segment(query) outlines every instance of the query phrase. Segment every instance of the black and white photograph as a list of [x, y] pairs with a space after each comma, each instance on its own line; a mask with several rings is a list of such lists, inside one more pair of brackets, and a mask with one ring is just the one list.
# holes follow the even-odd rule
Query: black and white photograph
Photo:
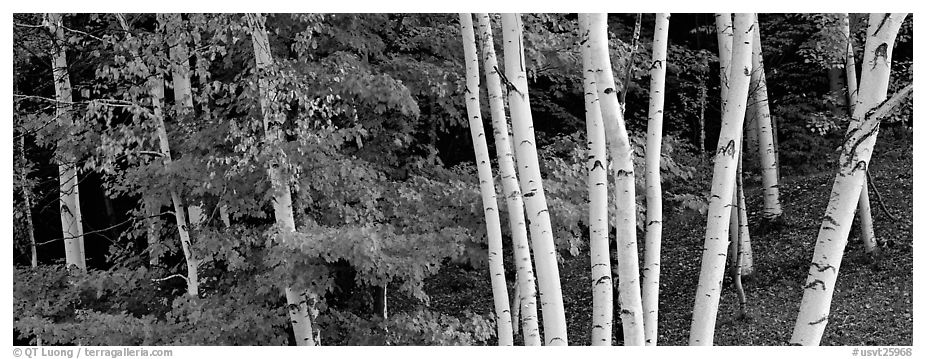
[[[824, 357], [911, 357], [914, 351], [913, 158], [913, 13], [756, 12], [752, 13], [630, 13], [616, 1], [603, 12], [442, 13], [438, 12], [227, 12], [216, 2], [212, 12], [11, 12], [12, 105], [4, 139], [11, 201], [10, 224], [12, 358], [196, 357], [183, 350], [193, 346], [830, 346]], [[704, 5], [704, 12], [736, 8]]]

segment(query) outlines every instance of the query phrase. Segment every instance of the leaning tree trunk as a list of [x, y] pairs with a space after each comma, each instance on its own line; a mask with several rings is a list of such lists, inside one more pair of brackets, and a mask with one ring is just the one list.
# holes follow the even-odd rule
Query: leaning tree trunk
[[642, 302], [640, 290], [638, 253], [636, 241], [636, 210], [632, 151], [617, 97], [608, 48], [607, 27], [607, 14], [590, 14], [589, 19], [589, 40], [591, 47], [593, 68], [596, 73], [597, 87], [607, 140], [613, 162], [615, 189], [615, 200], [618, 204], [616, 214], [616, 226], [618, 269], [618, 282], [619, 302], [625, 345], [645, 345]]
[[[186, 280], [187, 284], [187, 293], [192, 297], [199, 297], [198, 261], [193, 250], [191, 239], [182, 201], [178, 191], [173, 185], [169, 192], [174, 210], [175, 219], [187, 268]], [[158, 75], [151, 78], [147, 85], [151, 98], [153, 110], [153, 118], [155, 122], [160, 152], [165, 167], [169, 167], [172, 160], [163, 112], [164, 80]], [[185, 97], [190, 97], [190, 109], [192, 105], [192, 100], [190, 95], [188, 61], [186, 57], [179, 57], [171, 56], [172, 70], [174, 81], [174, 94], [178, 104], [183, 104]], [[154, 203], [150, 202], [145, 204], [149, 215], [154, 215]], [[170, 48], [172, 56], [175, 48], [186, 47], [180, 40]], [[161, 21], [179, 23], [179, 15], [174, 19], [163, 19]], [[156, 256], [150, 256], [150, 265], [155, 265], [158, 261]], [[123, 30], [129, 33], [126, 22], [121, 19], [120, 24], [124, 26]], [[155, 232], [156, 228], [149, 228], [149, 236]], [[183, 83], [187, 84], [185, 88], [179, 88]], [[153, 238], [149, 238], [149, 247], [152, 243]]]
[[[258, 83], [263, 126], [265, 133], [265, 142], [269, 144], [282, 138], [282, 134], [277, 123], [279, 119], [279, 112], [273, 109], [275, 94], [272, 85], [264, 72], [272, 65], [273, 61], [267, 32], [264, 26], [264, 20], [261, 15], [253, 14], [246, 15], [250, 29], [256, 64], [259, 79]], [[272, 188], [274, 216], [276, 224], [283, 234], [296, 232], [290, 187], [283, 177], [280, 160], [282, 154], [277, 153], [271, 161], [268, 170]], [[315, 346], [316, 342], [313, 331], [310, 302], [314, 303], [306, 291], [292, 288], [287, 286], [284, 291], [288, 306], [290, 318], [297, 346]]]
[[612, 341], [613, 309], [613, 287], [610, 258], [608, 209], [607, 148], [605, 130], [599, 102], [597, 79], [592, 60], [589, 23], [589, 14], [579, 14], [579, 25], [582, 62], [584, 96], [587, 131], [587, 164], [588, 172], [587, 185], [589, 193], [589, 248], [591, 259], [592, 301], [593, 305], [592, 316], [591, 344], [609, 346]]
[[517, 162], [521, 169], [520, 182], [530, 226], [533, 251], [537, 269], [537, 275], [543, 319], [544, 339], [546, 345], [567, 345], [568, 341], [564, 307], [552, 228], [541, 176], [528, 94], [528, 88], [523, 50], [522, 25], [519, 14], [502, 14], [502, 20], [506, 79], [510, 80], [508, 95], [516, 149]]
[[[485, 13], [476, 14], [479, 24], [479, 30], [482, 52], [484, 60], [486, 84], [492, 119], [493, 132], [501, 182], [505, 196], [516, 269], [516, 286], [514, 302], [519, 303], [518, 307], [512, 306], [515, 313], [520, 313], [524, 345], [542, 345], [537, 313], [535, 277], [531, 257], [522, 195], [519, 185], [512, 148], [509, 137], [509, 127], [506, 119], [498, 63], [495, 50], [490, 17]], [[513, 326], [518, 325], [515, 319]]]
[[886, 102], [890, 73], [892, 48], [900, 27], [906, 14], [870, 14], [859, 92], [847, 134], [844, 141], [830, 198], [819, 232], [796, 323], [790, 343], [804, 345], [819, 345], [828, 321], [830, 306], [853, 215], [857, 206], [877, 136], [881, 117], [904, 96], [908, 95], [912, 87], [908, 87]]
[[717, 312], [720, 299], [721, 287], [729, 242], [729, 228], [732, 202], [734, 197], [736, 171], [738, 164], [748, 94], [754, 21], [752, 13], [738, 13], [733, 18], [733, 37], [727, 97], [722, 110], [722, 125], [714, 161], [713, 178], [708, 213], [708, 218], [698, 286], [696, 293], [689, 343], [691, 345], [712, 345]]
[[[66, 264], [76, 266], [86, 272], [86, 265], [81, 211], [80, 206], [78, 172], [75, 156], [63, 148], [65, 140], [59, 140], [56, 160], [59, 164], [59, 183], [60, 213], [65, 250]], [[52, 55], [54, 80], [57, 105], [56, 110], [57, 121], [59, 125], [69, 131], [73, 123], [73, 115], [70, 107], [73, 105], [72, 92], [69, 75], [65, 44], [67, 43], [64, 33], [62, 14], [47, 14], [47, 26], [54, 39], [53, 45], [54, 51]]]
[[473, 27], [472, 14], [468, 13], [459, 13], [460, 23], [463, 40], [466, 72], [466, 107], [471, 135], [473, 143], [480, 186], [480, 190], [486, 224], [488, 251], [489, 272], [492, 288], [496, 318], [498, 345], [507, 346], [513, 345], [513, 336], [510, 311], [503, 260], [502, 236], [494, 181], [491, 166], [489, 153], [482, 121], [479, 97], [479, 62], [476, 51], [476, 41]]
[[776, 220], [781, 216], [782, 210], [779, 198], [778, 165], [772, 125], [764, 70], [758, 18], [756, 18], [753, 36], [752, 53], [752, 66], [751, 87], [754, 92], [754, 99], [752, 103], [755, 108], [755, 122], [757, 120], [759, 149], [758, 154], [761, 166], [764, 205], [763, 210], [763, 219], [772, 221]]
[[[850, 113], [854, 113], [854, 108], [858, 93], [858, 85], [855, 66], [855, 58], [849, 23], [849, 13], [842, 14], [840, 31], [846, 42], [845, 71], [846, 76], [847, 104], [847, 109]], [[860, 231], [860, 236], [864, 245], [866, 253], [872, 256], [877, 256], [879, 251], [876, 243], [871, 209], [869, 197], [868, 180], [864, 181], [859, 201], [858, 212]]]
[[649, 114], [645, 154], [646, 210], [646, 225], [642, 279], [642, 298], [645, 341], [647, 346], [656, 346], [658, 337], [658, 307], [660, 275], [660, 263], [662, 222], [662, 194], [660, 170], [663, 110], [666, 71], [668, 32], [670, 15], [666, 13], [657, 14], [652, 49]]
[[[186, 118], [193, 115], [194, 109], [194, 105], [191, 82], [191, 74], [189, 60], [190, 54], [185, 39], [181, 37], [174, 42], [170, 44], [169, 55], [171, 59], [172, 67], [172, 79], [173, 91], [176, 108], [176, 112], [179, 118]], [[201, 204], [188, 204], [186, 205], [188, 220], [187, 225], [194, 227], [200, 226], [204, 220], [203, 211]], [[179, 24], [183, 21], [180, 14], [166, 14], [174, 24]]]
[[[188, 225], [185, 218], [184, 211], [184, 207], [180, 195], [173, 185], [170, 190], [170, 195], [174, 210], [176, 222], [187, 267], [187, 291], [190, 296], [194, 297], [198, 297], [199, 292], [198, 287], [198, 260], [194, 254], [190, 238]], [[160, 149], [165, 167], [169, 167], [172, 160], [166, 128], [163, 118], [162, 103], [164, 91], [164, 81], [159, 77], [155, 77], [150, 81], [149, 86], [152, 99], [154, 118], [156, 122], [156, 128]]]

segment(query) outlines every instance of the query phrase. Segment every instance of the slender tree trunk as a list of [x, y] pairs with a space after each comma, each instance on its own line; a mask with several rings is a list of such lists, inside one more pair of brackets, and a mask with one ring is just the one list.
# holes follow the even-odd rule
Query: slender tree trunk
[[[849, 113], [853, 113], [858, 93], [858, 84], [855, 66], [855, 59], [852, 40], [850, 36], [849, 14], [842, 14], [841, 28], [840, 29], [843, 36], [846, 40], [846, 52], [845, 61], [847, 100], [846, 102]], [[859, 223], [861, 231], [861, 238], [867, 253], [872, 256], [877, 256], [879, 251], [876, 243], [869, 197], [868, 182], [866, 179], [863, 183], [864, 187], [861, 192], [858, 208]]]
[[520, 330], [520, 311], [521, 303], [520, 299], [521, 286], [519, 285], [520, 281], [519, 275], [516, 273], [515, 280], [513, 284], [512, 293], [510, 297], [511, 302], [510, 309], [511, 307], [512, 327], [512, 331], [515, 336]]
[[31, 190], [27, 188], [26, 184], [27, 176], [26, 170], [25, 141], [25, 136], [21, 132], [19, 135], [19, 146], [20, 150], [18, 154], [20, 158], [20, 176], [19, 180], [22, 185], [22, 192], [25, 208], [25, 212], [26, 230], [31, 254], [30, 261], [32, 268], [36, 268], [38, 264], [37, 248], [34, 233], [34, 227], [32, 215], [32, 197]]
[[790, 343], [804, 345], [819, 345], [827, 323], [836, 280], [844, 252], [853, 215], [858, 204], [866, 172], [876, 140], [881, 117], [912, 90], [909, 86], [886, 101], [890, 75], [892, 47], [906, 13], [892, 14], [870, 14], [858, 96], [838, 164], [838, 168], [830, 198], [819, 232], [796, 323]]
[[541, 176], [528, 94], [528, 87], [523, 49], [522, 24], [519, 14], [502, 14], [506, 79], [510, 81], [508, 95], [513, 127], [514, 139], [517, 146], [515, 153], [520, 171], [520, 182], [529, 221], [534, 257], [536, 263], [544, 331], [544, 340], [546, 345], [567, 345], [568, 341], [564, 307], [552, 228]]
[[719, 13], [715, 15], [715, 22], [718, 44], [718, 55], [720, 71], [721, 113], [726, 106], [730, 84], [729, 86], [729, 82], [733, 41], [733, 21], [732, 14], [728, 13]]
[[[189, 63], [190, 54], [185, 39], [181, 38], [170, 44], [169, 55], [171, 59], [172, 67], [172, 81], [174, 98], [176, 106], [176, 112], [179, 118], [185, 118], [194, 114], [194, 105], [191, 82], [191, 73]], [[201, 226], [204, 220], [202, 205], [198, 203], [193, 203], [186, 206], [189, 219], [188, 224], [191, 226]], [[180, 14], [167, 14], [173, 23], [179, 24], [183, 21]]]
[[746, 213], [744, 205], [742, 188], [743, 184], [742, 177], [742, 162], [741, 160], [737, 172], [736, 184], [739, 191], [737, 197], [739, 200], [737, 213], [733, 216], [737, 225], [735, 229], [735, 243], [737, 243], [733, 252], [735, 260], [735, 268], [733, 277], [739, 303], [738, 319], [746, 319], [746, 308], [747, 300], [742, 281], [745, 271], [743, 264], [745, 257], [746, 240], [748, 237], [748, 225], [746, 225]]
[[705, 139], [705, 113], [707, 102], [707, 86], [702, 75], [699, 85], [699, 107], [698, 128], [699, 132], [698, 139], [698, 143], [701, 156], [706, 158]]
[[738, 213], [731, 214], [730, 236], [731, 244], [729, 259], [729, 264], [731, 269], [735, 269], [737, 275], [746, 276], [753, 274], [751, 247], [748, 220], [748, 213], [745, 201], [745, 197], [742, 177], [743, 165], [743, 154], [741, 153], [737, 170], [736, 187], [733, 206]]
[[[265, 133], [265, 142], [278, 141], [282, 136], [278, 127], [270, 125], [279, 121], [279, 113], [272, 108], [275, 92], [270, 81], [263, 73], [273, 62], [268, 36], [262, 15], [256, 14], [247, 14], [246, 18], [250, 28], [259, 80], [258, 84], [260, 95], [260, 106], [263, 117], [262, 121]], [[305, 290], [295, 289], [287, 286], [284, 291], [289, 309], [290, 318], [297, 346], [313, 346], [317, 344], [313, 331], [311, 312], [314, 312], [314, 302]], [[290, 188], [283, 177], [280, 161], [280, 154], [277, 154], [268, 167], [268, 172], [272, 186], [274, 217], [277, 225], [282, 233], [292, 233], [296, 231]]]
[[219, 204], [219, 214], [220, 218], [223, 223], [225, 228], [230, 228], [231, 226], [231, 222], [230, 217], [228, 211], [227, 205], [223, 204]]
[[387, 287], [385, 284], [381, 286], [376, 286], [373, 288], [374, 296], [373, 307], [374, 315], [378, 316], [385, 321], [388, 317], [387, 289]]
[[845, 87], [846, 85], [842, 77], [844, 70], [837, 66], [833, 66], [827, 70], [829, 89], [829, 96], [833, 101], [830, 105], [832, 113], [837, 117], [842, 117], [846, 115], [847, 98], [845, 92]]
[[[520, 314], [523, 340], [525, 345], [533, 346], [542, 344], [539, 328], [537, 309], [537, 292], [528, 236], [528, 230], [525, 218], [524, 202], [516, 169], [514, 149], [510, 141], [508, 120], [506, 120], [499, 68], [495, 50], [490, 17], [485, 13], [477, 14], [482, 53], [484, 57], [486, 84], [492, 119], [493, 131], [500, 175], [508, 213], [509, 224], [512, 235], [512, 244], [516, 268], [517, 298], [518, 308], [513, 308], [516, 313]], [[515, 318], [512, 323], [518, 323]]]
[[579, 26], [583, 73], [583, 84], [587, 130], [587, 164], [588, 172], [587, 185], [589, 193], [589, 228], [590, 234], [589, 245], [591, 260], [591, 272], [593, 303], [591, 341], [592, 345], [610, 346], [612, 342], [613, 308], [613, 287], [610, 258], [608, 209], [607, 146], [603, 120], [599, 103], [596, 72], [593, 65], [591, 49], [592, 44], [589, 40], [590, 31], [588, 14], [579, 14]]
[[698, 286], [696, 294], [689, 345], [712, 345], [727, 252], [729, 244], [729, 228], [732, 202], [734, 197], [736, 171], [738, 164], [748, 93], [753, 34], [753, 13], [738, 13], [733, 18], [733, 36], [727, 96], [722, 111], [722, 125], [714, 161], [713, 178], [708, 213], [708, 218]]
[[513, 345], [513, 336], [509, 303], [503, 261], [502, 235], [497, 203], [496, 193], [489, 153], [482, 121], [479, 97], [479, 61], [477, 56], [475, 35], [473, 27], [472, 14], [468, 13], [459, 13], [460, 23], [463, 40], [466, 69], [466, 105], [470, 128], [476, 160], [483, 210], [485, 214], [488, 248], [489, 273], [491, 280], [496, 318], [498, 341], [499, 346], [508, 346]]
[[[81, 210], [80, 205], [78, 172], [75, 156], [62, 149], [63, 141], [58, 144], [56, 155], [59, 171], [59, 182], [60, 216], [64, 241], [66, 261], [68, 266], [74, 265], [86, 272], [86, 265]], [[47, 14], [47, 22], [50, 33], [55, 38], [53, 47], [54, 51], [52, 55], [56, 99], [58, 103], [56, 110], [57, 122], [66, 129], [73, 125], [73, 114], [70, 108], [72, 101], [72, 88], [70, 83], [65, 44], [67, 43], [64, 34], [62, 14]]]
[[591, 51], [597, 80], [597, 87], [607, 140], [613, 162], [615, 189], [615, 201], [619, 204], [616, 213], [616, 226], [618, 269], [618, 282], [619, 302], [625, 345], [645, 345], [642, 302], [640, 289], [638, 253], [636, 239], [636, 212], [634, 178], [634, 169], [632, 159], [632, 151], [617, 97], [608, 49], [607, 26], [607, 14], [590, 14], [589, 19]]
[[[176, 223], [180, 237], [181, 245], [187, 266], [187, 291], [190, 296], [194, 297], [198, 297], [199, 293], [198, 280], [198, 261], [193, 250], [189, 232], [189, 227], [187, 223], [182, 200], [177, 190], [173, 186], [170, 190], [170, 195], [174, 210]], [[152, 99], [153, 109], [157, 130], [157, 134], [159, 141], [160, 150], [165, 167], [169, 167], [172, 161], [166, 127], [163, 118], [162, 106], [164, 93], [164, 81], [159, 77], [155, 77], [150, 81], [149, 86]]]
[[669, 13], [656, 14], [652, 59], [650, 89], [649, 116], [645, 155], [646, 209], [646, 226], [642, 280], [642, 298], [645, 339], [646, 345], [656, 346], [658, 337], [658, 307], [660, 275], [660, 263], [662, 224], [662, 194], [660, 170], [663, 110], [666, 70], [669, 18]]
[[764, 201], [763, 216], [765, 220], [776, 220], [781, 216], [782, 210], [779, 198], [778, 165], [776, 154], [776, 142], [774, 138], [763, 63], [758, 19], [756, 18], [752, 45], [752, 67], [751, 86], [754, 90], [755, 121], [757, 120], [759, 149], [758, 153], [762, 171], [763, 197]]
[[743, 165], [742, 156], [741, 156], [737, 173], [737, 192], [736, 196], [738, 201], [737, 210], [738, 208], [738, 224], [737, 231], [739, 238], [739, 242], [741, 243], [739, 265], [741, 276], [751, 276], [754, 272], [753, 259], [753, 255], [749, 230], [748, 217], [748, 213], [746, 205], [744, 189], [742, 177]]
[[624, 70], [622, 85], [622, 90], [620, 94], [619, 102], [621, 106], [621, 113], [624, 114], [626, 105], [626, 97], [630, 86], [633, 63], [633, 59], [637, 51], [642, 24], [642, 13], [637, 13], [636, 16], [635, 24], [632, 35], [630, 50]]

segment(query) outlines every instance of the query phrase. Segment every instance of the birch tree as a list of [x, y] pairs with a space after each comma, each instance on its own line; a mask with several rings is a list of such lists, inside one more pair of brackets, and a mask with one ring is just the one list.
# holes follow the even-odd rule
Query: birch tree
[[599, 103], [596, 75], [592, 60], [589, 21], [589, 14], [579, 14], [579, 26], [581, 37], [581, 49], [583, 72], [583, 85], [587, 131], [587, 156], [589, 203], [589, 247], [591, 259], [591, 273], [593, 302], [592, 323], [592, 345], [611, 345], [612, 339], [613, 311], [613, 285], [611, 273], [609, 235], [608, 208], [607, 148], [604, 124]]
[[781, 216], [782, 210], [779, 198], [778, 167], [777, 159], [775, 155], [776, 150], [771, 119], [763, 61], [758, 18], [756, 17], [753, 35], [752, 58], [752, 74], [750, 80], [750, 92], [753, 96], [749, 104], [754, 106], [758, 145], [758, 155], [761, 166], [763, 193], [763, 219], [771, 221], [777, 220]]
[[[181, 197], [176, 188], [172, 186], [169, 191], [170, 195], [185, 261], [187, 268], [187, 273], [185, 277], [188, 296], [199, 297], [199, 281], [198, 272], [199, 262], [194, 253]], [[172, 157], [164, 117], [163, 105], [164, 91], [164, 81], [160, 74], [156, 74], [148, 80], [147, 87], [151, 100], [153, 120], [155, 124], [156, 134], [158, 139], [159, 153], [165, 167], [169, 167], [172, 162]], [[157, 226], [149, 223], [148, 233], [149, 249], [149, 264], [155, 267], [158, 263], [158, 256], [150, 254], [150, 247], [156, 244], [156, 238]], [[149, 216], [155, 215], [155, 201], [148, 196], [144, 205]], [[131, 32], [122, 14], [115, 15], [127, 36], [131, 36]], [[179, 72], [174, 72], [174, 77], [178, 76]]]
[[596, 74], [598, 95], [609, 148], [611, 153], [615, 190], [615, 200], [618, 204], [616, 212], [616, 226], [618, 269], [618, 282], [619, 302], [625, 345], [644, 345], [643, 314], [639, 276], [639, 266], [636, 239], [636, 213], [634, 179], [634, 171], [630, 143], [617, 96], [608, 47], [607, 14], [590, 14], [589, 19], [589, 38], [593, 67]]
[[657, 13], [652, 50], [652, 63], [650, 68], [649, 109], [645, 155], [646, 211], [644, 253], [642, 277], [642, 299], [645, 341], [647, 346], [656, 346], [658, 337], [658, 309], [662, 223], [662, 195], [660, 171], [663, 107], [664, 99], [669, 21], [670, 15], [666, 13]]
[[551, 223], [541, 176], [528, 94], [528, 90], [523, 48], [522, 25], [520, 14], [502, 14], [502, 21], [504, 48], [505, 71], [508, 84], [508, 95], [514, 139], [517, 147], [515, 153], [520, 171], [520, 184], [524, 199], [531, 236], [533, 253], [536, 264], [544, 331], [544, 341], [546, 345], [568, 345], [567, 329], [558, 267]]
[[[858, 83], [855, 65], [855, 58], [852, 40], [850, 36], [849, 13], [841, 14], [840, 31], [846, 41], [845, 65], [847, 101], [846, 100], [848, 113], [853, 113], [858, 94]], [[857, 215], [859, 219], [860, 237], [867, 253], [873, 257], [878, 255], [879, 250], [876, 243], [869, 196], [868, 181], [863, 181], [863, 187], [860, 196]]]
[[[282, 139], [283, 134], [278, 125], [281, 120], [279, 112], [274, 109], [273, 99], [276, 98], [274, 89], [270, 80], [264, 72], [273, 65], [273, 60], [268, 37], [263, 18], [260, 14], [247, 14], [246, 19], [250, 28], [258, 76], [258, 83], [263, 126], [265, 134], [264, 142], [270, 144]], [[274, 218], [277, 226], [283, 234], [296, 232], [290, 188], [283, 175], [281, 160], [283, 154], [278, 152], [273, 157], [268, 167], [268, 174], [272, 185]], [[288, 310], [297, 346], [316, 346], [316, 340], [313, 334], [312, 318], [310, 310], [310, 297], [306, 291], [287, 286], [284, 291], [288, 306]]]
[[[531, 257], [523, 199], [515, 167], [515, 158], [510, 140], [508, 122], [506, 118], [498, 63], [495, 50], [490, 17], [487, 13], [476, 14], [479, 24], [479, 31], [485, 70], [486, 85], [490, 107], [495, 145], [502, 188], [505, 197], [516, 269], [516, 287], [512, 307], [513, 313], [520, 313], [523, 340], [525, 345], [542, 345], [537, 314], [536, 291], [535, 277]], [[513, 315], [513, 327], [517, 326], [517, 315]]]
[[[60, 217], [65, 250], [66, 264], [77, 266], [81, 271], [86, 271], [83, 226], [80, 204], [78, 172], [75, 156], [66, 150], [64, 144], [65, 140], [59, 140], [55, 157], [59, 172], [59, 189]], [[46, 25], [53, 39], [53, 47], [52, 60], [55, 91], [57, 124], [70, 132], [70, 128], [73, 124], [73, 114], [71, 108], [73, 101], [66, 51], [67, 42], [64, 35], [63, 18], [61, 14], [51, 13], [46, 15]]]
[[732, 200], [735, 189], [735, 177], [739, 159], [743, 125], [747, 103], [753, 35], [753, 14], [744, 13], [733, 16], [733, 36], [727, 96], [723, 101], [722, 112], [722, 125], [714, 161], [713, 176], [708, 213], [708, 218], [698, 286], [696, 291], [689, 345], [712, 345], [717, 312], [720, 299], [721, 287], [730, 237], [729, 230]]
[[493, 176], [491, 168], [490, 157], [483, 127], [479, 98], [479, 62], [476, 52], [476, 42], [471, 13], [460, 13], [460, 24], [463, 40], [466, 71], [466, 107], [471, 135], [475, 154], [487, 234], [489, 271], [495, 308], [498, 344], [504, 346], [513, 345], [511, 317], [503, 261], [502, 235]]
[[911, 85], [895, 94], [891, 99], [886, 101], [890, 76], [892, 48], [906, 13], [893, 13], [889, 14], [870, 14], [869, 19], [858, 96], [855, 103], [852, 116], [838, 162], [838, 166], [829, 201], [818, 235], [795, 326], [790, 340], [791, 344], [810, 345], [819, 345], [827, 323], [837, 277], [844, 252], [854, 212], [857, 206], [877, 136], [881, 118], [913, 90]]

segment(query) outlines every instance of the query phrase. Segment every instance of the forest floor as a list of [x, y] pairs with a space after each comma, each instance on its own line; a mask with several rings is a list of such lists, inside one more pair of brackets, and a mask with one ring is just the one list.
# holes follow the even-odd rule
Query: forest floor
[[[913, 261], [912, 238], [913, 174], [912, 139], [888, 141], [885, 133], [877, 145], [870, 172], [887, 208], [899, 220], [893, 221], [884, 211], [873, 192], [871, 198], [875, 232], [881, 249], [880, 259], [873, 261], [867, 256], [855, 229], [851, 234], [838, 278], [829, 322], [821, 345], [912, 345], [913, 317]], [[729, 275], [725, 278], [715, 335], [715, 345], [787, 345], [796, 317], [815, 241], [832, 186], [833, 175], [830, 171], [796, 177], [781, 173], [781, 200], [784, 207], [783, 224], [774, 228], [760, 228], [752, 223], [751, 236], [756, 273], [744, 282], [747, 299], [748, 317], [744, 320], [735, 319], [738, 305]], [[679, 212], [667, 209], [663, 236], [659, 328], [659, 345], [687, 345], [691, 314], [698, 278], [706, 217], [692, 211]], [[486, 315], [492, 312], [492, 297], [487, 272], [450, 264], [425, 284], [431, 298], [430, 309], [457, 316], [465, 309]], [[570, 341], [571, 345], [589, 345], [592, 304], [588, 252], [573, 257], [566, 253], [560, 270]], [[755, 180], [747, 180], [746, 191], [750, 219], [757, 218], [761, 207], [761, 185]], [[622, 344], [619, 316], [615, 313], [614, 344]], [[520, 344], [520, 335], [516, 335], [516, 343]]]

